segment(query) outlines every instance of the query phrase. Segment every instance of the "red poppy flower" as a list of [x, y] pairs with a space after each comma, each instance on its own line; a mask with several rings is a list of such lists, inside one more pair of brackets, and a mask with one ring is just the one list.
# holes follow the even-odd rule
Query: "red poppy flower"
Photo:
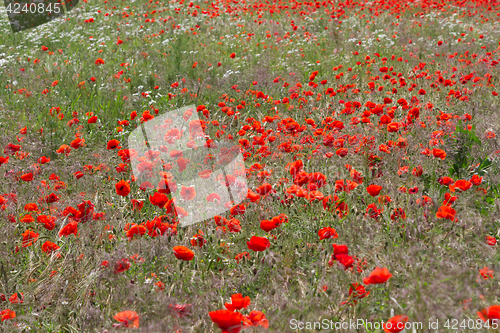
[[459, 198], [457, 196], [453, 196], [449, 193], [445, 193], [445, 198], [443, 202], [443, 205], [450, 206]]
[[440, 207], [436, 213], [436, 217], [440, 219], [447, 219], [453, 221], [455, 220], [455, 216], [456, 212], [454, 209], [449, 206], [444, 205]]
[[48, 254], [49, 254], [54, 251], [58, 250], [60, 247], [56, 244], [50, 241], [46, 241], [42, 246], [42, 251]]
[[251, 241], [247, 241], [247, 247], [251, 250], [260, 252], [265, 250], [270, 247], [270, 242], [267, 238], [255, 236], [252, 236], [250, 240]]
[[59, 201], [59, 197], [56, 194], [52, 193], [51, 194], [47, 196], [45, 200], [46, 200], [47, 203], [53, 203]]
[[180, 260], [189, 261], [191, 261], [194, 257], [194, 252], [192, 251], [188, 248], [184, 246], [175, 246], [173, 249], [175, 257]]
[[495, 324], [493, 323], [499, 324], [500, 322], [500, 305], [494, 305], [487, 308], [486, 308], [479, 312], [477, 312], [478, 317], [484, 321], [490, 323], [490, 325]]
[[127, 271], [130, 267], [131, 265], [128, 259], [124, 258], [117, 261], [114, 266], [114, 274], [118, 274]]
[[196, 192], [194, 188], [195, 187], [188, 187], [182, 186], [180, 194], [182, 198], [183, 199], [187, 201], [192, 200], [196, 197]]
[[333, 239], [338, 238], [338, 235], [335, 229], [330, 227], [325, 227], [318, 231], [318, 235], [320, 238], [320, 240], [332, 238]]
[[293, 178], [295, 178], [298, 173], [303, 169], [303, 164], [302, 160], [298, 160], [294, 162], [293, 162], [290, 167], [290, 173]]
[[485, 267], [479, 270], [480, 276], [484, 279], [492, 279], [494, 271], [492, 270], [488, 267]]
[[24, 303], [24, 294], [19, 292], [14, 294], [9, 298], [9, 300], [12, 304], [16, 304], [20, 303], [20, 304]]
[[121, 196], [127, 196], [130, 192], [130, 185], [127, 181], [123, 180], [121, 180], [115, 185], [116, 191], [117, 194]]
[[396, 122], [392, 122], [387, 125], [387, 131], [390, 132], [397, 132], [399, 129], [399, 123]]
[[9, 309], [5, 309], [5, 310], [0, 311], [0, 317], [1, 321], [3, 321], [15, 318], [16, 317], [16, 313], [13, 311]]
[[76, 237], [78, 230], [78, 226], [77, 222], [73, 221], [63, 227], [59, 233], [59, 237], [72, 235], [73, 233]]
[[381, 186], [375, 185], [371, 185], [366, 188], [368, 193], [373, 197], [377, 196], [380, 192], [382, 188]]
[[222, 333], [239, 333], [242, 328], [242, 322], [244, 318], [241, 313], [228, 310], [219, 310], [208, 313], [211, 319], [222, 331]]
[[344, 254], [348, 254], [348, 249], [347, 245], [344, 245], [332, 244], [332, 246], [334, 250], [333, 256], [336, 257], [337, 255]]
[[231, 56], [229, 57], [234, 59], [236, 55], [235, 53], [231, 53], [230, 55]]
[[336, 150], [336, 155], [340, 157], [345, 157], [348, 153], [348, 149], [346, 148], [340, 148]]
[[140, 201], [135, 199], [131, 199], [132, 209], [132, 210], [136, 210], [141, 211], [144, 205], [144, 201]]
[[454, 185], [450, 185], [450, 189], [453, 193], [455, 188], [458, 188], [463, 191], [466, 191], [472, 187], [472, 183], [468, 181], [464, 180], [457, 180]]
[[189, 315], [192, 304], [169, 304], [169, 308], [174, 312], [175, 316], [179, 317], [180, 318]]
[[38, 211], [38, 207], [37, 204], [33, 203], [29, 203], [25, 205], [24, 208], [25, 211]]
[[38, 163], [42, 164], [42, 165], [47, 163], [50, 162], [50, 158], [45, 157], [47, 156], [43, 156], [38, 159]]
[[81, 138], [75, 138], [70, 144], [70, 145], [73, 149], [77, 149], [83, 146], [84, 146], [85, 140]]
[[266, 232], [268, 232], [280, 226], [281, 224], [282, 223], [278, 220], [271, 219], [273, 220], [262, 220], [260, 224], [260, 228]]
[[444, 177], [439, 177], [437, 181], [438, 181], [438, 183], [442, 185], [447, 186], [454, 183], [454, 180], [451, 178], [446, 176]]
[[443, 160], [446, 158], [446, 152], [444, 150], [440, 149], [438, 149], [434, 148], [432, 151], [433, 156], [437, 158], [439, 158]]
[[480, 177], [476, 174], [475, 174], [471, 177], [470, 181], [472, 184], [477, 186], [481, 184], [482, 183], [483, 177]]
[[126, 235], [129, 241], [133, 239], [134, 235], [139, 235], [142, 237], [146, 232], [146, 228], [143, 224], [139, 224], [133, 223], [130, 227], [126, 232]]
[[43, 224], [45, 229], [49, 230], [53, 230], [55, 227], [55, 222], [56, 218], [52, 216], [43, 215], [39, 215], [37, 218], [37, 222]]
[[264, 183], [263, 185], [259, 186], [256, 190], [256, 191], [259, 195], [263, 196], [272, 191], [273, 190], [271, 185], [268, 183]]
[[24, 217], [20, 219], [20, 222], [27, 223], [29, 223], [34, 222], [34, 218], [30, 215], [25, 215]]
[[238, 294], [233, 294], [231, 297], [231, 303], [225, 303], [225, 306], [227, 309], [232, 311], [239, 310], [246, 308], [250, 305], [251, 301], [250, 297], [249, 296], [243, 297], [240, 293]]
[[27, 230], [23, 233], [22, 234], [23, 238], [22, 243], [22, 247], [28, 247], [35, 243], [39, 237], [39, 234], [35, 232], [30, 230]]
[[244, 205], [242, 204], [238, 205], [236, 205], [231, 208], [230, 211], [231, 215], [240, 215], [245, 213], [246, 209]]
[[8, 155], [12, 155], [17, 152], [21, 149], [21, 146], [19, 145], [17, 145], [10, 143], [5, 147], [4, 152], [4, 153]]
[[109, 141], [108, 141], [107, 145], [107, 149], [110, 150], [111, 150], [119, 148], [119, 146], [120, 142], [118, 140], [114, 139]]
[[353, 266], [354, 262], [354, 258], [349, 255], [345, 254], [339, 254], [335, 256], [335, 260], [337, 260], [338, 264], [345, 270]]
[[135, 328], [139, 328], [139, 316], [136, 312], [128, 310], [117, 313], [113, 318], [121, 323], [121, 326], [126, 327]]
[[493, 246], [495, 245], [497, 241], [496, 238], [488, 235], [486, 237], [486, 241], [488, 245]]
[[349, 289], [349, 297], [351, 297], [351, 294], [353, 298], [362, 298], [367, 297], [370, 293], [369, 291], [367, 292], [364, 286], [358, 283], [355, 283], [351, 285]]
[[376, 269], [370, 273], [369, 277], [364, 278], [363, 282], [367, 285], [370, 284], [380, 284], [384, 283], [392, 277], [392, 275], [388, 270], [387, 268], [382, 268], [376, 267]]
[[62, 144], [64, 145], [61, 145], [59, 149], [56, 151], [58, 154], [62, 154], [63, 153], [67, 156], [69, 155], [71, 151], [71, 147], [67, 146], [69, 145]]
[[260, 199], [261, 198], [259, 194], [256, 193], [250, 189], [248, 189], [247, 196], [248, 199], [252, 202], [258, 202]]
[[259, 325], [267, 329], [269, 327], [269, 323], [265, 315], [265, 314], [260, 311], [256, 311], [254, 310], [247, 316], [245, 316], [245, 320], [244, 325], [255, 326], [259, 326]]
[[152, 204], [159, 207], [159, 208], [163, 208], [165, 205], [169, 200], [167, 196], [167, 195], [157, 192], [156, 191], [152, 197], [150, 194], [149, 199], [151, 203]]
[[33, 173], [29, 172], [31, 173], [23, 174], [21, 177], [22, 180], [27, 182], [31, 182], [33, 179]]
[[385, 332], [390, 333], [397, 333], [402, 331], [405, 327], [406, 322], [408, 322], [408, 316], [404, 315], [396, 315], [383, 324], [384, 333]]

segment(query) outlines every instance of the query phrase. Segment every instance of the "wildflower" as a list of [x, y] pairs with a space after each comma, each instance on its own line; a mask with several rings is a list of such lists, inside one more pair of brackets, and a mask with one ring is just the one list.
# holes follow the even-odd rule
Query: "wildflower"
[[193, 304], [169, 304], [169, 307], [175, 315], [175, 316], [179, 318], [184, 317], [190, 314], [190, 309], [192, 305]]
[[120, 142], [118, 140], [114, 139], [109, 141], [108, 141], [107, 145], [107, 149], [109, 150], [113, 150], [114, 149], [120, 148], [119, 146]]
[[480, 177], [476, 174], [475, 174], [471, 177], [470, 181], [472, 184], [477, 186], [481, 184], [482, 183], [483, 177]]
[[391, 333], [396, 333], [401, 332], [405, 327], [405, 323], [409, 320], [408, 316], [404, 315], [396, 315], [383, 324], [383, 326], [384, 332]]
[[472, 187], [472, 183], [468, 181], [464, 180], [457, 180], [454, 185], [450, 185], [450, 191], [454, 192], [455, 187], [456, 188], [458, 188], [462, 191], [466, 191]]
[[31, 230], [27, 230], [22, 234], [23, 238], [22, 243], [22, 247], [28, 247], [30, 246], [38, 240], [39, 234]]
[[58, 250], [60, 247], [56, 244], [50, 241], [46, 241], [42, 246], [42, 251], [48, 254], [49, 254], [54, 251]]
[[486, 237], [486, 241], [488, 245], [493, 246], [495, 245], [497, 241], [496, 238], [488, 235]]
[[449, 206], [443, 205], [445, 206], [441, 206], [436, 213], [436, 217], [440, 219], [447, 219], [453, 221], [455, 220], [455, 216], [456, 212], [454, 209]]
[[149, 196], [149, 202], [151, 202], [151, 204], [160, 207], [158, 208], [163, 208], [168, 201], [169, 201], [168, 197], [164, 194], [163, 193], [155, 192], [154, 194]]
[[124, 258], [117, 261], [114, 266], [114, 274], [118, 274], [127, 271], [130, 267], [131, 265], [128, 259]]
[[218, 310], [208, 313], [212, 321], [225, 333], [240, 333], [242, 326], [242, 322], [244, 318], [241, 313], [228, 310]]
[[380, 192], [382, 188], [381, 186], [375, 185], [371, 185], [366, 188], [368, 193], [373, 197], [377, 196]]
[[136, 312], [128, 310], [117, 313], [114, 317], [112, 318], [120, 322], [121, 326], [126, 327], [135, 328], [139, 328], [139, 316]]
[[15, 304], [20, 303], [20, 304], [24, 303], [24, 294], [19, 292], [18, 293], [14, 293], [9, 299], [9, 301], [13, 304]]
[[123, 180], [121, 180], [115, 185], [116, 191], [117, 194], [121, 196], [127, 196], [130, 192], [130, 185], [127, 181]]
[[498, 325], [500, 322], [500, 305], [494, 305], [487, 308], [486, 308], [479, 312], [477, 312], [478, 317], [487, 323], [488, 321], [490, 325], [495, 323]]
[[246, 308], [250, 305], [251, 301], [250, 297], [249, 296], [243, 297], [242, 294], [233, 294], [231, 297], [231, 303], [225, 303], [225, 306], [227, 309], [232, 311], [239, 310]]
[[260, 228], [266, 232], [268, 232], [280, 226], [281, 224], [282, 223], [278, 220], [273, 219], [269, 220], [262, 220], [260, 224]]
[[259, 195], [263, 196], [265, 195], [273, 190], [272, 187], [269, 183], [264, 183], [264, 184], [257, 188], [256, 191]]
[[251, 250], [260, 252], [265, 250], [270, 247], [270, 242], [267, 238], [255, 236], [252, 236], [250, 240], [251, 241], [247, 241], [247, 247]]
[[9, 309], [5, 309], [5, 310], [0, 311], [0, 318], [2, 322], [6, 320], [12, 319], [16, 317], [16, 313], [13, 311]]
[[494, 272], [489, 267], [485, 267], [479, 270], [480, 276], [484, 279], [491, 279], [493, 278], [493, 274]]
[[142, 224], [140, 224], [132, 223], [132, 226], [126, 231], [126, 235], [129, 241], [133, 239], [134, 235], [139, 235], [142, 237], [146, 232], [146, 227]]
[[330, 227], [325, 227], [318, 231], [318, 235], [320, 238], [320, 240], [332, 238], [333, 239], [338, 238], [338, 235], [335, 229]]
[[77, 222], [73, 221], [72, 221], [62, 228], [59, 233], [59, 237], [72, 235], [73, 233], [76, 237], [78, 230], [78, 226]]
[[392, 277], [392, 275], [387, 268], [382, 268], [376, 267], [376, 269], [370, 273], [369, 277], [364, 278], [363, 283], [367, 284], [380, 284], [384, 283]]
[[351, 267], [354, 263], [354, 259], [349, 255], [345, 254], [339, 254], [335, 256], [335, 260], [337, 260], [338, 264], [345, 270], [346, 270]]
[[399, 129], [399, 123], [395, 122], [394, 122], [387, 124], [387, 131], [390, 132], [397, 132]]
[[182, 188], [180, 194], [182, 198], [183, 199], [187, 201], [192, 200], [196, 197], [196, 192], [194, 188], [195, 187], [188, 187], [182, 186]]
[[173, 249], [175, 257], [180, 260], [189, 261], [191, 261], [194, 257], [194, 252], [192, 251], [188, 248], [184, 246], [175, 246]]
[[259, 325], [265, 328], [269, 328], [269, 323], [265, 315], [265, 314], [260, 311], [254, 311], [251, 311], [249, 315], [245, 316], [245, 320], [243, 324], [246, 326], [248, 325], [251, 326], [259, 326]]
[[439, 158], [443, 160], [446, 158], [446, 152], [444, 150], [440, 149], [438, 149], [434, 148], [432, 151], [433, 156], [437, 158]]

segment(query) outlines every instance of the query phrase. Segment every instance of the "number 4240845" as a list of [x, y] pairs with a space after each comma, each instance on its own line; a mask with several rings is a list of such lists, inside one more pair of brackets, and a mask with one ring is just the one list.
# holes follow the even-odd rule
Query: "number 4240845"
[[59, 3], [54, 4], [50, 3], [46, 4], [47, 3], [32, 3], [28, 4], [26, 3], [22, 5], [19, 3], [15, 3], [13, 4], [9, 4], [6, 8], [6, 13], [14, 13], [19, 14], [23, 12], [26, 13], [30, 13], [34, 14], [37, 13], [43, 13], [45, 12], [50, 13], [54, 12], [55, 14], [60, 13], [61, 9]]
[[480, 329], [484, 328], [488, 329], [490, 328], [495, 329], [499, 328], [499, 324], [495, 321], [493, 321], [490, 325], [489, 321], [484, 321], [480, 319], [475, 320], [473, 319], [465, 319], [460, 322], [456, 319], [449, 319], [445, 321], [444, 327], [448, 329], [456, 330], [460, 328], [472, 330], [476, 329]]

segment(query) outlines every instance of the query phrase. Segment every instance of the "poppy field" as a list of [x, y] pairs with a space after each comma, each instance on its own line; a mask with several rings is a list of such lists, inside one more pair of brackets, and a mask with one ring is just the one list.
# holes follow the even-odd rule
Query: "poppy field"
[[[184, 0], [84, 0], [63, 17], [27, 31], [12, 33], [4, 8], [0, 8], [0, 285], [0, 331], [5, 332], [355, 332], [498, 332], [500, 323], [500, 270], [497, 240], [500, 236], [500, 95], [500, 5], [491, 1], [422, 0], [418, 1], [314, 1], [226, 0], [189, 2]], [[177, 183], [173, 175], [198, 162], [187, 150], [214, 149], [224, 141], [236, 146], [244, 162], [243, 170], [213, 178], [222, 186], [238, 186], [245, 191], [239, 202], [201, 188]], [[188, 109], [180, 114], [186, 122], [185, 130], [166, 124], [165, 142], [188, 139], [185, 151], [153, 147], [141, 155], [129, 146], [130, 134], [171, 111]], [[180, 219], [215, 202], [226, 208], [219, 215], [185, 226]], [[160, 182], [143, 181], [137, 175], [150, 171], [161, 166]], [[214, 170], [199, 171], [201, 179], [208, 179]], [[175, 160], [163, 164], [162, 152]]]

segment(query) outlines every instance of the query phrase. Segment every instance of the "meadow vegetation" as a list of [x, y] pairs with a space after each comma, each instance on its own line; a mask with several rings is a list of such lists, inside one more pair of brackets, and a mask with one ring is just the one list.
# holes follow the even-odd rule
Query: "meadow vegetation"
[[[338, 322], [360, 319], [373, 322], [422, 322], [426, 332], [428, 320], [440, 320], [439, 332], [449, 331], [445, 320], [458, 319], [458, 330], [480, 332], [500, 318], [500, 265], [496, 241], [500, 234], [499, 115], [500, 7], [487, 1], [305, 1], [223, 0], [217, 1], [85, 0], [65, 16], [36, 28], [12, 34], [4, 11], [0, 29], [0, 330], [7, 332], [133, 332], [293, 332], [290, 321], [315, 322], [325, 319]], [[241, 147], [248, 187], [247, 198], [221, 216], [180, 228], [169, 195], [136, 180], [130, 168], [129, 134], [140, 125], [165, 113], [192, 104], [206, 133], [215, 141], [229, 140]], [[400, 332], [387, 326], [369, 332]], [[332, 331], [324, 328], [307, 331]]]

